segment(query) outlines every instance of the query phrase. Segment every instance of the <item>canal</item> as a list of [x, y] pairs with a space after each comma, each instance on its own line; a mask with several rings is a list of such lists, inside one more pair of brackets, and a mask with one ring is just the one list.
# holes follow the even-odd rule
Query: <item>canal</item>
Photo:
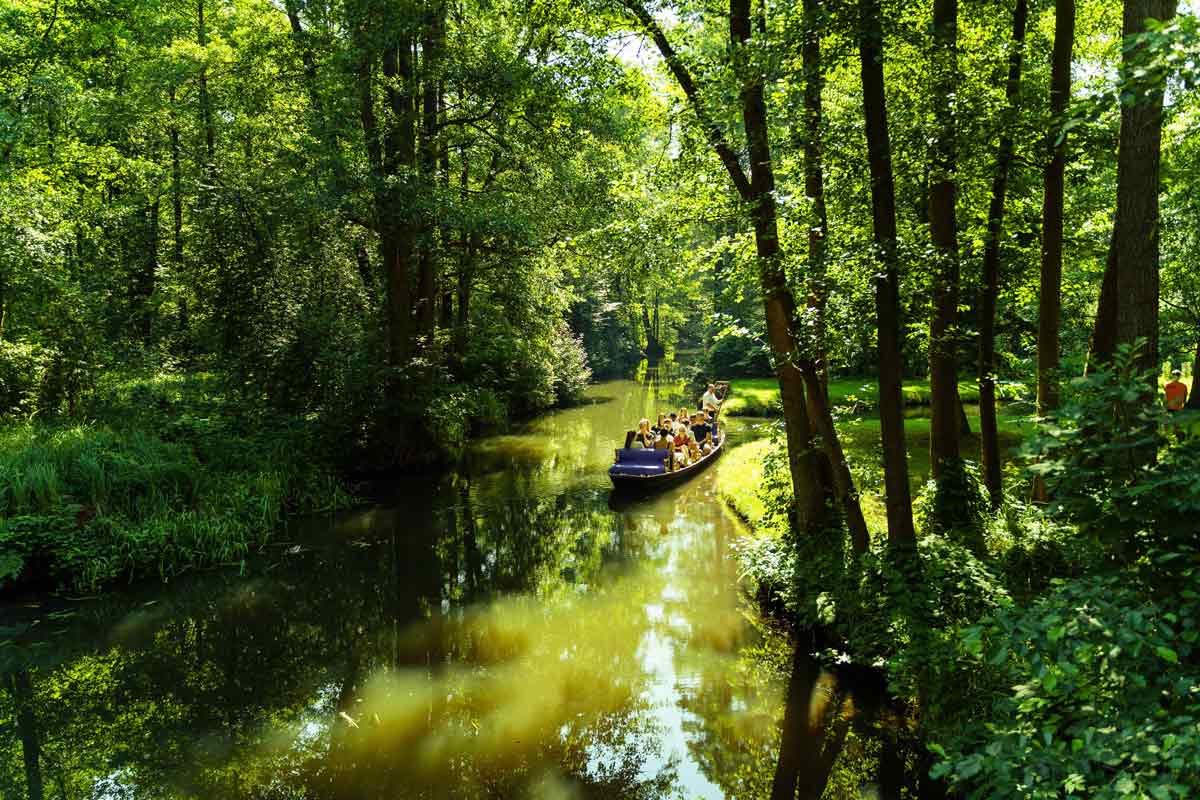
[[[88, 599], [45, 599], [3, 609], [0, 647], [5, 682], [0, 693], [0, 797], [124, 798], [459, 797], [748, 798], [769, 796], [793, 654], [784, 637], [762, 621], [740, 585], [731, 548], [745, 530], [717, 497], [726, 461], [658, 496], [611, 508], [606, 471], [621, 435], [641, 417], [680, 406], [677, 382], [612, 381], [590, 387], [587, 403], [478, 441], [458, 468], [395, 481], [370, 508], [296, 523], [254, 560]], [[728, 419], [728, 440], [735, 445], [770, 433], [764, 420]]]

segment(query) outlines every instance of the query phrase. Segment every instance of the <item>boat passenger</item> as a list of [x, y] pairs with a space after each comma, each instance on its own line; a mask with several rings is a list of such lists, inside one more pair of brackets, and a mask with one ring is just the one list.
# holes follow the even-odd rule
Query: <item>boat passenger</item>
[[691, 429], [694, 438], [701, 452], [706, 453], [712, 450], [711, 429], [707, 421], [707, 418], [703, 411], [697, 411], [693, 418], [693, 424]]
[[650, 424], [648, 419], [642, 418], [639, 422], [634, 438], [635, 447], [640, 448], [653, 448], [654, 438], [650, 430]]
[[687, 425], [679, 421], [676, 425], [673, 439], [674, 449], [674, 457], [677, 464], [686, 466], [689, 462], [689, 450], [688, 445], [689, 441]]

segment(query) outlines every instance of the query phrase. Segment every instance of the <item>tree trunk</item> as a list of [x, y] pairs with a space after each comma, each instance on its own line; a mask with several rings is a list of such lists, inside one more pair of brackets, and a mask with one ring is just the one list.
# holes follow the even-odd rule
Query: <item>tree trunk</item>
[[798, 530], [802, 532], [813, 531], [824, 525], [827, 491], [818, 464], [818, 454], [814, 451], [805, 397], [804, 379], [797, 359], [800, 354], [795, 333], [795, 301], [784, 274], [778, 235], [773, 167], [771, 159], [763, 77], [758, 66], [746, 63], [745, 53], [751, 39], [750, 0], [730, 0], [730, 35], [735, 48], [735, 61], [742, 72], [741, 98], [743, 123], [747, 138], [751, 170], [749, 185], [755, 239], [768, 338], [780, 385]]
[[156, 197], [147, 205], [142, 214], [142, 234], [139, 239], [142, 268], [135, 274], [131, 287], [133, 319], [137, 334], [147, 346], [151, 341], [153, 329], [153, 316], [152, 299], [156, 288], [158, 263], [157, 258], [159, 239], [158, 233], [160, 200]]
[[[410, 276], [415, 244], [413, 214], [396, 183], [396, 177], [410, 172], [416, 161], [416, 115], [415, 100], [412, 90], [412, 46], [408, 40], [387, 46], [383, 55], [383, 71], [387, 84], [388, 105], [391, 111], [390, 125], [384, 138], [383, 175], [388, 185], [380, 187], [383, 202], [379, 217], [382, 260], [387, 280], [389, 339], [389, 358], [392, 366], [402, 365], [407, 360], [411, 343], [412, 302]], [[405, 188], [411, 188], [411, 180], [404, 180]]]
[[1117, 313], [1116, 280], [1117, 260], [1116, 255], [1119, 217], [1114, 222], [1098, 305], [1096, 318], [1091, 340], [1090, 350], [1085, 372], [1089, 372], [1097, 366], [1107, 364], [1111, 359], [1116, 350], [1116, 323]]
[[827, 405], [828, 367], [825, 319], [828, 298], [826, 254], [827, 250], [828, 220], [824, 191], [822, 134], [823, 116], [822, 100], [823, 80], [821, 57], [821, 12], [819, 0], [804, 0], [805, 32], [801, 52], [805, 78], [804, 94], [805, 126], [804, 151], [805, 193], [812, 205], [812, 219], [809, 226], [808, 245], [808, 275], [809, 307], [813, 313], [814, 341], [813, 348], [823, 394]]
[[1075, 0], [1055, 0], [1055, 37], [1052, 59], [1050, 99], [1050, 109], [1053, 120], [1049, 144], [1050, 159], [1044, 173], [1043, 230], [1039, 306], [1037, 413], [1043, 417], [1058, 406], [1058, 375], [1060, 355], [1061, 292], [1064, 210], [1064, 176], [1066, 156], [1066, 134], [1062, 127], [1069, 107], [1071, 83], [1071, 66], [1075, 19]]
[[[1028, 0], [1018, 0], [1014, 13], [1012, 41], [1006, 90], [1006, 105], [1004, 126], [999, 142], [989, 208], [987, 236], [983, 257], [983, 288], [980, 305], [981, 309], [979, 355], [980, 432], [981, 462], [983, 478], [993, 508], [998, 508], [1002, 499], [1002, 478], [999, 453], [996, 399], [995, 322], [997, 300], [999, 293], [999, 272], [1007, 187], [1014, 151], [1013, 129], [1017, 121], [1022, 64], [1028, 12]], [[1074, 0], [1058, 0], [1069, 4]]]
[[811, 418], [821, 438], [825, 453], [829, 462], [833, 487], [842, 509], [855, 553], [865, 553], [869, 547], [869, 533], [861, 507], [860, 499], [833, 421], [827, 398], [827, 387], [815, 365], [809, 364], [802, 370], [806, 382]]
[[[1159, 276], [1159, 206], [1163, 89], [1162, 83], [1155, 83], [1138, 92], [1132, 105], [1123, 105], [1118, 157], [1117, 222], [1115, 295], [1116, 299], [1116, 341], [1132, 345], [1141, 339], [1146, 345], [1137, 352], [1136, 363], [1142, 371], [1154, 371], [1152, 391], [1157, 393]], [[1127, 44], [1123, 59], [1123, 78], [1131, 80], [1140, 60], [1142, 47], [1128, 47], [1129, 39], [1146, 30], [1147, 17], [1168, 22], [1175, 14], [1176, 0], [1126, 0], [1123, 21], [1123, 34]]]
[[933, 0], [933, 90], [936, 125], [932, 153], [932, 168], [930, 194], [930, 227], [934, 252], [933, 313], [930, 324], [929, 351], [932, 419], [930, 441], [931, 470], [934, 480], [941, 476], [948, 464], [958, 461], [960, 456], [957, 411], [957, 310], [959, 295], [959, 272], [956, 221], [956, 153], [953, 96], [957, 88], [957, 0]]
[[[173, 265], [177, 273], [181, 269], [183, 261], [183, 249], [182, 226], [183, 211], [182, 188], [182, 177], [180, 139], [178, 127], [173, 122], [169, 130], [172, 165], [172, 179], [171, 183], [173, 222], [173, 240], [172, 259]], [[174, 86], [169, 95], [173, 115], [176, 101]]]
[[[425, 21], [421, 42], [422, 58], [422, 97], [419, 166], [423, 199], [428, 202], [436, 181], [437, 160], [439, 151], [438, 130], [439, 107], [438, 78], [442, 46], [443, 7], [439, 2], [436, 7], [430, 10]], [[416, 303], [418, 329], [419, 335], [430, 337], [434, 331], [436, 286], [435, 273], [435, 229], [430, 208], [419, 208], [418, 257], [418, 287]]]
[[[198, 79], [198, 96], [204, 136], [206, 161], [204, 170], [207, 184], [206, 191], [211, 191], [215, 169], [215, 130], [208, 87], [208, 80], [206, 68], [202, 67], [199, 72]], [[205, 0], [197, 0], [197, 40], [201, 49], [206, 48], [208, 40], [205, 16]]]
[[896, 210], [883, 69], [883, 41], [880, 0], [860, 0], [860, 57], [865, 127], [870, 169], [874, 239], [879, 266], [874, 270], [879, 364], [879, 398], [889, 544], [906, 545], [915, 540], [904, 431], [899, 283], [896, 253]]

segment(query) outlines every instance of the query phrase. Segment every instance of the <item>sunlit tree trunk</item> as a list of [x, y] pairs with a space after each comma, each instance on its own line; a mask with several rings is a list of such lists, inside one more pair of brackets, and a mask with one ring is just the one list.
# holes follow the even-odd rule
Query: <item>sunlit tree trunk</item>
[[751, 170], [748, 178], [723, 129], [708, 114], [693, 78], [650, 12], [637, 0], [624, 0], [625, 6], [651, 36], [695, 112], [708, 142], [726, 169], [741, 198], [749, 205], [758, 261], [760, 290], [763, 298], [769, 344], [776, 367], [783, 407], [796, 525], [801, 532], [809, 532], [825, 524], [828, 491], [813, 443], [813, 432], [809, 422], [803, 377], [797, 360], [798, 344], [795, 332], [795, 299], [787, 284], [781, 261], [763, 79], [758, 67], [746, 62], [752, 34], [750, 0], [730, 0], [730, 34], [741, 85], [740, 100]]
[[827, 393], [828, 371], [825, 317], [828, 297], [826, 256], [827, 252], [828, 222], [823, 179], [824, 165], [822, 137], [823, 116], [822, 95], [824, 80], [821, 58], [821, 0], [804, 0], [805, 29], [801, 52], [805, 78], [804, 93], [804, 158], [805, 194], [812, 206], [812, 216], [808, 234], [808, 273], [809, 305], [813, 313], [815, 331], [814, 354], [823, 389]]
[[[212, 186], [212, 179], [215, 169], [215, 129], [209, 92], [207, 69], [202, 66], [197, 79], [198, 95], [205, 146], [205, 175], [208, 180], [208, 187]], [[205, 16], [205, 0], [197, 0], [197, 41], [200, 48], [207, 48], [208, 38]]]
[[896, 210], [883, 67], [883, 41], [880, 0], [860, 0], [860, 36], [859, 43], [865, 126], [871, 182], [873, 228], [878, 266], [874, 271], [879, 371], [879, 401], [889, 543], [903, 545], [915, 540], [904, 431], [899, 281], [896, 251]]
[[[1028, 10], [1027, 0], [1018, 0], [1014, 13], [1012, 41], [1006, 90], [1006, 105], [1003, 130], [999, 142], [989, 208], [987, 235], [983, 257], [983, 290], [981, 294], [979, 358], [980, 434], [983, 479], [993, 508], [999, 507], [1002, 497], [1002, 480], [1000, 464], [996, 402], [995, 318], [999, 287], [999, 270], [1007, 188], [1014, 150], [1013, 130], [1018, 115], [1021, 74]], [[1059, 0], [1070, 4], [1074, 0]]]
[[812, 218], [809, 226], [808, 247], [808, 302], [814, 333], [811, 345], [812, 357], [802, 364], [806, 385], [810, 424], [819, 433], [829, 464], [832, 484], [845, 518], [855, 553], [865, 552], [869, 545], [869, 536], [859, 497], [832, 416], [828, 396], [828, 383], [825, 318], [827, 300], [826, 263], [828, 221], [824, 194], [822, 141], [821, 130], [823, 123], [822, 97], [823, 77], [821, 57], [821, 9], [819, 0], [804, 0], [805, 23], [802, 56], [804, 71], [804, 148], [805, 193], [812, 205]]
[[[1158, 80], [1137, 75], [1145, 48], [1130, 44], [1131, 38], [1147, 30], [1146, 19], [1169, 20], [1176, 14], [1176, 0], [1127, 0], [1123, 10], [1123, 32], [1127, 45], [1123, 53], [1121, 80], [1133, 84], [1126, 89], [1134, 99], [1122, 105], [1120, 138], [1118, 150], [1117, 205], [1109, 255], [1093, 334], [1089, 368], [1109, 361], [1119, 345], [1145, 341], [1135, 361], [1142, 370], [1158, 370], [1159, 210], [1163, 85]], [[1143, 458], [1154, 458], [1148, 448]]]
[[730, 0], [730, 34], [735, 47], [735, 62], [742, 73], [741, 96], [743, 125], [746, 132], [751, 167], [749, 193], [768, 337], [781, 389], [798, 528], [805, 533], [824, 524], [827, 491], [814, 449], [806, 404], [804, 380], [798, 360], [800, 353], [795, 331], [795, 301], [784, 274], [777, 225], [774, 175], [770, 149], [763, 78], [759, 67], [750, 63], [749, 45], [752, 37], [750, 0]]
[[[1123, 105], [1118, 161], [1117, 211], [1119, 236], [1116, 243], [1116, 336], [1118, 343], [1147, 342], [1135, 361], [1142, 370], [1158, 370], [1160, 180], [1163, 84], [1157, 83], [1144, 88], [1132, 105]], [[1124, 7], [1123, 32], [1126, 41], [1147, 29], [1146, 21], [1149, 17], [1165, 22], [1175, 16], [1176, 0], [1127, 0]], [[1134, 76], [1142, 49], [1126, 47], [1123, 73], [1128, 80]]]
[[935, 479], [942, 475], [947, 465], [959, 459], [959, 424], [957, 412], [957, 309], [959, 297], [959, 273], [956, 219], [956, 133], [952, 98], [957, 88], [957, 0], [933, 0], [933, 87], [935, 126], [933, 140], [930, 197], [930, 228], [934, 251], [933, 310], [930, 325], [929, 350], [932, 422], [930, 440], [931, 471]]

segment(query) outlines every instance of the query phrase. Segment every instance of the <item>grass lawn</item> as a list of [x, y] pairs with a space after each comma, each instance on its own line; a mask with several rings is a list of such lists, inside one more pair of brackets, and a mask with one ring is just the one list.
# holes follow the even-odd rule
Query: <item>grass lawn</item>
[[[880, 439], [880, 424], [878, 418], [860, 417], [838, 421], [837, 425], [843, 447], [851, 464], [862, 499], [863, 511], [871, 530], [879, 535], [886, 531], [886, 517], [883, 499], [882, 453]], [[765, 508], [758, 491], [763, 482], [763, 459], [773, 446], [769, 440], [758, 440], [735, 448], [725, 456], [720, 468], [719, 491], [723, 499], [732, 510], [752, 525], [757, 526], [763, 515]], [[926, 418], [910, 418], [904, 423], [908, 454], [910, 483], [914, 497], [928, 479], [930, 419]], [[1005, 463], [1013, 461], [1015, 448], [1032, 432], [1032, 423], [1026, 418], [1001, 417], [999, 421], [1000, 442]], [[977, 433], [963, 438], [962, 451], [965, 458], [975, 460], [979, 459], [979, 439]]]
[[[731, 382], [732, 393], [725, 406], [725, 413], [734, 416], [777, 416], [779, 412], [779, 390], [776, 378], [737, 378]], [[877, 402], [878, 390], [877, 380], [874, 376], [838, 378], [830, 381], [829, 392], [832, 406], [854, 405], [857, 400], [866, 409], [874, 408]], [[929, 383], [927, 379], [906, 380], [903, 389], [904, 401], [907, 406], [920, 406], [929, 404]], [[959, 382], [959, 392], [963, 402], [969, 404], [978, 402], [979, 396], [977, 383], [973, 380]], [[1019, 400], [1024, 389], [1023, 385], [1016, 383], [1006, 383], [999, 386], [1000, 400]]]

